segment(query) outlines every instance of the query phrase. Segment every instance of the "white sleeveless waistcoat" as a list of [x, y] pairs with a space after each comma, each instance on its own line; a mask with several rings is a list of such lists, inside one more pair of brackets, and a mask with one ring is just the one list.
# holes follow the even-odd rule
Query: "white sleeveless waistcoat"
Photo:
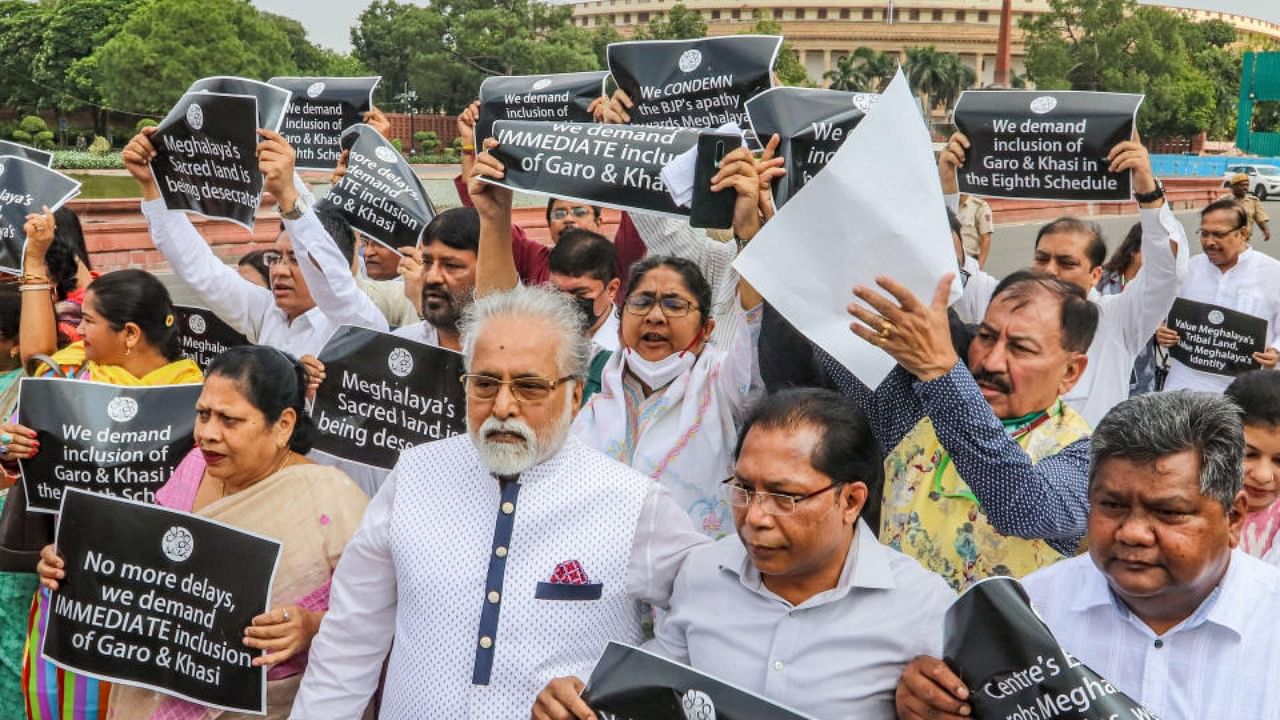
[[482, 466], [468, 437], [464, 435], [403, 451], [397, 467], [396, 494], [389, 533], [398, 586], [396, 633], [383, 696], [382, 718], [528, 718], [537, 693], [554, 676], [576, 675], [585, 679], [609, 640], [636, 643], [641, 637], [639, 604], [626, 595], [625, 586], [637, 522], [652, 481], [570, 437], [560, 452], [504, 488]]

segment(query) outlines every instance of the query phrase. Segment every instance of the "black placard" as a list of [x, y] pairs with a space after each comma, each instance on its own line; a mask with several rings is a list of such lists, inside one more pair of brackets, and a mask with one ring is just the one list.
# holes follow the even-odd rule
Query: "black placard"
[[778, 154], [785, 158], [786, 174], [773, 182], [774, 203], [780, 207], [821, 170], [830, 160], [852, 131], [879, 99], [879, 94], [792, 87], [779, 87], [765, 91], [748, 101], [746, 107], [751, 124], [761, 143], [767, 143], [772, 134], [780, 135]]
[[969, 700], [975, 720], [1057, 720], [1064, 717], [1079, 720], [1158, 720], [1154, 716], [1093, 671], [1063, 650], [1032, 608], [1022, 585], [1010, 577], [993, 577], [973, 585], [946, 611], [944, 637], [944, 658], [969, 689]]
[[124, 386], [55, 378], [25, 378], [20, 381], [18, 422], [36, 432], [40, 451], [33, 457], [19, 462], [28, 511], [56, 513], [65, 488], [75, 487], [108, 495], [149, 502], [193, 445], [194, 407], [201, 391], [201, 385], [145, 386]]
[[1076, 91], [967, 91], [961, 94], [954, 111], [954, 122], [972, 143], [963, 166], [957, 172], [960, 192], [992, 197], [1078, 201], [1128, 201], [1131, 196], [1130, 173], [1110, 173], [1108, 154], [1116, 144], [1130, 139], [1143, 95]]
[[7, 141], [0, 140], [0, 156], [8, 156], [21, 157], [32, 161], [47, 167], [51, 167], [54, 156], [51, 152], [44, 151], [24, 145]]
[[1216, 305], [1194, 301], [1184, 298], [1176, 298], [1166, 322], [1167, 327], [1177, 332], [1180, 337], [1179, 343], [1169, 348], [1169, 356], [1192, 369], [1224, 376], [1232, 376], [1260, 367], [1252, 357], [1253, 353], [1265, 352], [1268, 323], [1266, 319]]
[[55, 210], [80, 193], [80, 183], [39, 163], [18, 156], [0, 156], [0, 272], [17, 274], [21, 272], [25, 234], [26, 215], [43, 212], [44, 207]]
[[677, 156], [696, 146], [698, 130], [584, 123], [554, 123], [527, 121], [496, 121], [493, 130], [500, 144], [492, 152], [505, 166], [505, 178], [496, 184], [515, 190], [621, 209], [688, 217], [689, 210], [676, 205], [660, 176], [663, 167]]
[[251, 231], [263, 192], [263, 178], [258, 169], [256, 156], [257, 100], [253, 96], [190, 92], [184, 95], [158, 126], [150, 139], [158, 155], [150, 163], [155, 183], [168, 209], [190, 211], [206, 217], [229, 220]]
[[631, 41], [610, 44], [607, 49], [608, 66], [618, 87], [628, 94], [635, 106], [628, 111], [633, 125], [651, 125], [693, 128], [716, 128], [733, 121], [745, 128], [749, 126], [744, 103], [757, 94], [773, 86], [772, 67], [783, 40], [780, 36], [740, 35], [690, 40]]
[[257, 128], [264, 128], [279, 132], [292, 95], [289, 90], [259, 81], [240, 77], [222, 76], [201, 78], [188, 87], [187, 93], [200, 92], [231, 95], [248, 95], [257, 98]]
[[482, 82], [479, 93], [480, 107], [475, 133], [477, 148], [491, 134], [493, 122], [497, 120], [527, 120], [561, 122], [592, 122], [593, 118], [589, 108], [592, 102], [604, 94], [604, 82], [608, 75], [608, 71], [589, 71], [587, 72], [522, 76], [490, 76]]
[[243, 633], [254, 617], [268, 610], [270, 590], [281, 550], [280, 542], [191, 514], [71, 489], [64, 498], [55, 542], [66, 564], [66, 577], [51, 598], [51, 612], [41, 651], [44, 658], [67, 669], [115, 683], [138, 686], [223, 710], [262, 714], [266, 708], [266, 668], [249, 665], [260, 652], [242, 645]]
[[315, 449], [343, 459], [387, 469], [394, 466], [402, 449], [465, 432], [465, 399], [460, 377], [464, 371], [462, 355], [451, 350], [429, 346], [385, 333], [344, 325], [331, 337], [317, 357], [324, 365], [326, 378], [317, 391], [311, 414], [317, 430]]
[[204, 371], [215, 358], [230, 347], [252, 344], [247, 337], [240, 333], [210, 310], [198, 307], [175, 305], [174, 309], [177, 316], [179, 341], [184, 355], [192, 360]]
[[812, 720], [808, 716], [774, 703], [762, 697], [636, 647], [610, 641], [594, 669], [582, 695], [583, 699], [600, 717], [615, 720], [670, 720], [674, 718], [697, 720]]
[[274, 77], [268, 83], [293, 93], [279, 131], [296, 151], [296, 168], [331, 171], [337, 164], [341, 150], [341, 135], [344, 130], [363, 121], [363, 115], [372, 109], [372, 96], [381, 76], [368, 77]]
[[425, 227], [435, 215], [435, 210], [422, 184], [401, 154], [373, 128], [365, 124], [357, 124], [342, 133], [341, 146], [350, 151], [346, 173], [325, 198], [340, 210], [355, 229], [394, 249], [417, 244]]

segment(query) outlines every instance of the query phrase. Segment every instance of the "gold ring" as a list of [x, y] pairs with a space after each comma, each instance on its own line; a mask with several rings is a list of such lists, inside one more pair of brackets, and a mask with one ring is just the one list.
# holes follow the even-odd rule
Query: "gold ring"
[[879, 337], [886, 339], [892, 335], [895, 326], [890, 322], [886, 320], [881, 326], [879, 332]]
[[287, 608], [282, 610], [284, 619], [284, 622], [289, 622], [289, 614]]

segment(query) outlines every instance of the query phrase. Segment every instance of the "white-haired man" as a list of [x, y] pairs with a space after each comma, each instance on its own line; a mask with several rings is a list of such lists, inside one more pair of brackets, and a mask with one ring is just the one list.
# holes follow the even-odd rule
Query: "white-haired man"
[[586, 676], [609, 640], [637, 643], [641, 638], [642, 602], [665, 608], [684, 555], [705, 540], [659, 485], [569, 436], [570, 421], [580, 398], [589, 349], [577, 307], [567, 295], [542, 287], [520, 287], [475, 301], [461, 322], [466, 374], [468, 434], [406, 450], [367, 511], [361, 527], [344, 552], [333, 579], [330, 608], [311, 649], [309, 666], [293, 709], [293, 718], [359, 718], [377, 686], [383, 658], [391, 651], [382, 698], [382, 717], [507, 718], [527, 716], [537, 693], [554, 676]]

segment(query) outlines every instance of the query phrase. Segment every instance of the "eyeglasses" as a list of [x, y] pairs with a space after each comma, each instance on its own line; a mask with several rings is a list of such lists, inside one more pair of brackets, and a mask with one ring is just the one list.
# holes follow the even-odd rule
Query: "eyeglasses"
[[273, 266], [283, 261], [287, 261], [289, 265], [297, 266], [297, 262], [296, 255], [289, 253], [285, 255], [275, 251], [267, 251], [262, 255], [264, 263], [268, 266]]
[[660, 307], [664, 316], [670, 318], [682, 317], [688, 315], [691, 310], [699, 310], [697, 304], [693, 302], [675, 295], [668, 295], [660, 298], [647, 294], [637, 294], [627, 298], [624, 307], [631, 314], [639, 316], [647, 316], [656, 305]]
[[580, 206], [576, 206], [568, 209], [560, 208], [551, 211], [550, 217], [556, 221], [560, 221], [572, 214], [575, 219], [584, 219], [593, 212], [590, 208]]
[[757, 491], [736, 483], [736, 478], [729, 478], [720, 483], [728, 500], [733, 507], [744, 508], [749, 506], [753, 498], [759, 499], [762, 510], [766, 513], [772, 515], [785, 515], [794, 513], [797, 503], [810, 499], [835, 488], [839, 488], [843, 484], [833, 484], [809, 494], [801, 495]]
[[1243, 226], [1224, 231], [1219, 231], [1209, 230], [1202, 227], [1198, 229], [1198, 233], [1201, 240], [1212, 238], [1216, 240], [1223, 240], [1232, 234], [1241, 230]]
[[483, 374], [463, 374], [460, 379], [470, 397], [481, 400], [491, 400], [497, 397], [502, 386], [510, 385], [512, 394], [518, 401], [532, 403], [545, 400], [558, 385], [577, 378], [573, 374], [554, 380], [536, 376], [522, 377], [506, 380]]

